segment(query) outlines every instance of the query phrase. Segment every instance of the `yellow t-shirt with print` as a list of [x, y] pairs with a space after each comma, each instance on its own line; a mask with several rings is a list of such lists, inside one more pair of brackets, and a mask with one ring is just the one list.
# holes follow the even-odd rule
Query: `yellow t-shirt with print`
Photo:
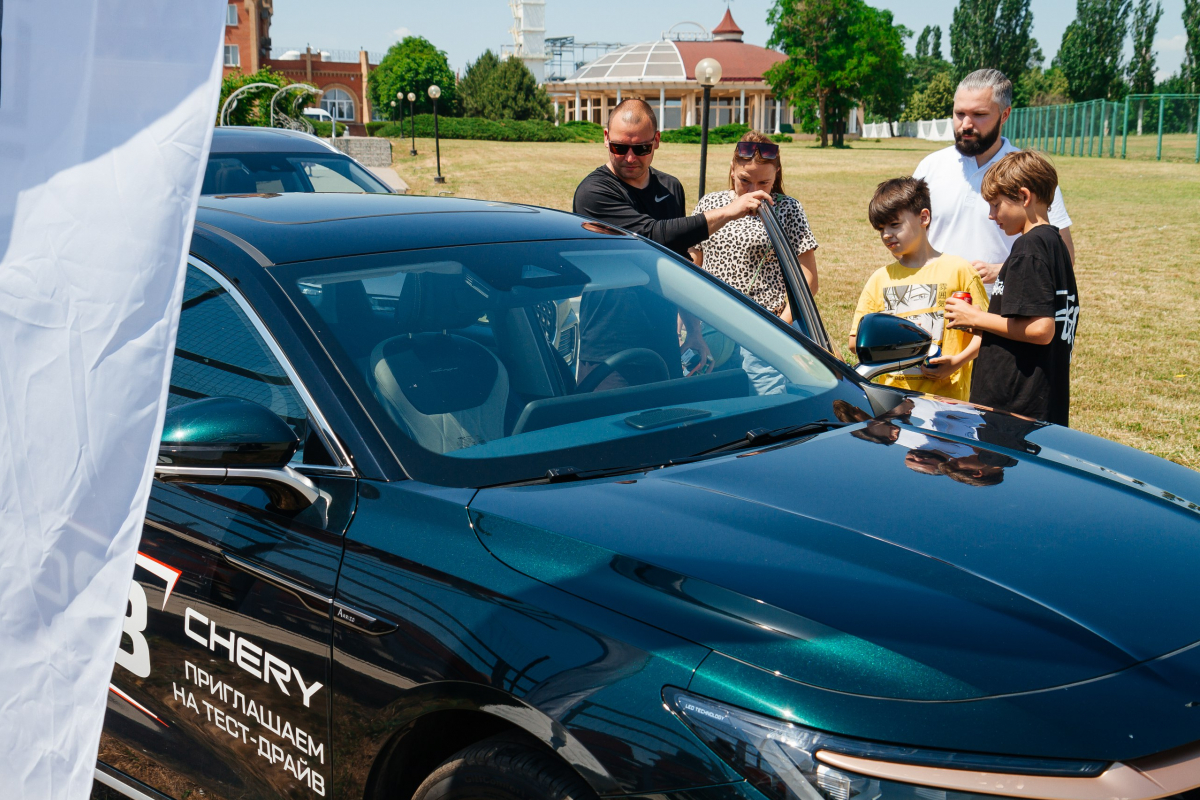
[[[878, 269], [868, 280], [860, 296], [851, 327], [851, 336], [856, 335], [860, 319], [866, 314], [882, 312], [902, 317], [921, 326], [941, 348], [941, 355], [950, 356], [962, 352], [971, 342], [971, 334], [943, 326], [945, 303], [953, 292], [963, 291], [971, 293], [974, 304], [984, 310], [988, 308], [988, 295], [978, 275], [969, 262], [958, 256], [943, 254], [922, 267], [911, 269], [897, 263]], [[969, 400], [973, 360], [944, 380], [932, 380], [923, 376], [918, 366], [881, 376], [876, 379], [878, 383], [955, 399]]]

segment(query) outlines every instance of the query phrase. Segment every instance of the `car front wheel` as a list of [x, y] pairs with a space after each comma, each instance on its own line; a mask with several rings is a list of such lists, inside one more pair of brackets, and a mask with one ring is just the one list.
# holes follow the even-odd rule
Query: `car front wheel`
[[486, 739], [465, 748], [449, 758], [424, 780], [413, 795], [413, 800], [596, 800], [596, 795], [580, 777], [547, 751], [518, 734], [506, 733]]

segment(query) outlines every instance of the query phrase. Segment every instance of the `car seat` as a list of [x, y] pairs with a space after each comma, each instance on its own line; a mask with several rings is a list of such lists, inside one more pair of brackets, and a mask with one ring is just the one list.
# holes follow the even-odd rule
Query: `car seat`
[[498, 358], [484, 346], [468, 338], [447, 331], [468, 327], [481, 313], [463, 302], [454, 289], [464, 287], [462, 276], [412, 272], [406, 276], [397, 303], [394, 328], [400, 333], [377, 344], [370, 355], [368, 382], [391, 418], [406, 434], [425, 449], [442, 454], [504, 437], [505, 414], [509, 395], [509, 374]]

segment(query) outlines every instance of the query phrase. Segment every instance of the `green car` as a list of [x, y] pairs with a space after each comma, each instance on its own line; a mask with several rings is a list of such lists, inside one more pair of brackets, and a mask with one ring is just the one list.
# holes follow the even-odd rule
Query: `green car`
[[[836, 358], [790, 256], [781, 252], [800, 331], [653, 242], [559, 211], [449, 198], [289, 193], [203, 198], [195, 229], [164, 430], [97, 767], [96, 795], [142, 798], [346, 798], [416, 800], [963, 800], [982, 796], [1054, 800], [1151, 800], [1194, 792], [1200, 780], [1200, 475], [1093, 435], [876, 385]], [[873, 317], [859, 328], [864, 374], [924, 358], [929, 338], [896, 318]], [[626, 309], [628, 341], [604, 353], [591, 324], [600, 301]], [[713, 354], [710, 368], [683, 367], [696, 334]], [[557, 346], [566, 314], [578, 311], [579, 348]]]

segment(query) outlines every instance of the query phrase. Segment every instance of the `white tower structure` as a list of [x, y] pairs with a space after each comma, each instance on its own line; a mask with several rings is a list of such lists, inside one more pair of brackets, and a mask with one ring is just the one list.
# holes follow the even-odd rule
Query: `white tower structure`
[[544, 84], [546, 55], [544, 43], [545, 35], [545, 0], [510, 0], [509, 4], [514, 18], [514, 26], [511, 30], [514, 42], [515, 55], [524, 62], [534, 76], [538, 84]]

